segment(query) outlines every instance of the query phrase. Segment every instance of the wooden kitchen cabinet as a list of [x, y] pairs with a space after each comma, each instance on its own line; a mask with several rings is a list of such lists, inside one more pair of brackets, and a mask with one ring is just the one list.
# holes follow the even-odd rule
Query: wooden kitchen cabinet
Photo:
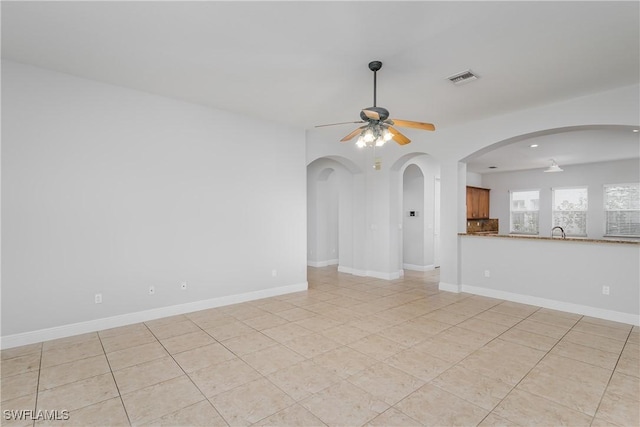
[[467, 219], [489, 219], [489, 211], [490, 205], [489, 198], [490, 189], [466, 186], [466, 193]]

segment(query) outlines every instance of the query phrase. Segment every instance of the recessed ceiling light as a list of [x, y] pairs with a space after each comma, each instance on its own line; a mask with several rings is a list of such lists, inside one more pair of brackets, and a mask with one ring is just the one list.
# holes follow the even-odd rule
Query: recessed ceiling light
[[532, 144], [531, 143], [530, 148], [536, 148], [540, 145], [536, 144]]
[[639, 129], [633, 129], [634, 134], [635, 133], [638, 133], [639, 131]]

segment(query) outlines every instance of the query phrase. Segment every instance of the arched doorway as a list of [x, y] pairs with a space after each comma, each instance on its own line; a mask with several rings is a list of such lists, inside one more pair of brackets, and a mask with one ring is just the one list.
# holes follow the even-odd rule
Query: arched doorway
[[348, 270], [353, 269], [362, 251], [354, 248], [356, 239], [361, 239], [360, 225], [353, 218], [363, 215], [360, 210], [364, 204], [359, 199], [362, 195], [354, 191], [354, 176], [358, 175], [358, 169], [346, 159], [323, 157], [313, 161], [307, 167], [307, 265], [315, 267], [323, 267], [337, 264], [340, 268]]
[[[440, 167], [436, 159], [426, 153], [411, 153], [397, 160], [391, 168], [392, 172], [398, 177], [396, 186], [392, 186], [392, 211], [398, 222], [398, 266], [400, 270], [429, 271], [439, 266], [439, 232], [440, 204], [439, 183]], [[397, 197], [393, 196], [396, 191]]]
[[308, 232], [312, 230], [312, 234], [308, 236], [308, 256], [312, 266], [319, 267], [338, 264], [339, 250], [339, 197], [338, 178], [334, 168], [326, 167], [319, 172], [315, 180], [308, 181], [311, 185], [308, 192], [308, 224], [313, 226], [308, 227]]

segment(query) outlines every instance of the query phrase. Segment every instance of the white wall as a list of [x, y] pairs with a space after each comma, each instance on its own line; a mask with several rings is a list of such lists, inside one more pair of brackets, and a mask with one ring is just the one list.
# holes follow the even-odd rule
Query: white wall
[[[5, 61], [2, 65], [2, 337], [22, 333], [220, 297], [306, 285], [306, 216], [304, 132], [271, 123]], [[103, 304], [94, 304], [95, 293], [103, 294]], [[180, 281], [188, 282], [187, 292], [179, 289]], [[147, 295], [150, 284], [156, 287], [156, 295]]]
[[467, 171], [467, 176], [466, 185], [469, 186], [484, 188], [482, 183], [483, 183], [482, 179], [483, 175], [478, 173], [468, 172]]
[[543, 173], [543, 169], [483, 174], [483, 182], [486, 188], [490, 188], [490, 217], [499, 219], [500, 234], [509, 234], [509, 191], [518, 190], [536, 189], [540, 190], [539, 232], [543, 236], [549, 236], [552, 226], [552, 188], [557, 187], [588, 186], [587, 238], [603, 238], [605, 221], [604, 214], [603, 185], [608, 184], [640, 182], [640, 164], [638, 158], [625, 160], [576, 165], [562, 165], [564, 172], [556, 173]]
[[[640, 246], [633, 244], [599, 243], [571, 241], [470, 236], [461, 236], [461, 265], [462, 291], [557, 309], [627, 323], [638, 324], [640, 309], [640, 270], [637, 263], [640, 258]], [[602, 295], [602, 288], [610, 285], [610, 295]], [[485, 271], [489, 272], [489, 277], [485, 277]]]

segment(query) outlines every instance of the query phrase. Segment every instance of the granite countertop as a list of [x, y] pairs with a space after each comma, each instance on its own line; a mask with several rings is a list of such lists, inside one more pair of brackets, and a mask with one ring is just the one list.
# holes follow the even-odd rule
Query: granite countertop
[[603, 243], [618, 244], [627, 244], [636, 245], [640, 244], [640, 240], [635, 239], [613, 238], [606, 238], [598, 239], [575, 237], [568, 237], [564, 239], [560, 237], [549, 237], [533, 235], [498, 234], [478, 233], [457, 233], [461, 236], [475, 236], [480, 237], [503, 238], [522, 239], [537, 240], [549, 240], [567, 242]]

